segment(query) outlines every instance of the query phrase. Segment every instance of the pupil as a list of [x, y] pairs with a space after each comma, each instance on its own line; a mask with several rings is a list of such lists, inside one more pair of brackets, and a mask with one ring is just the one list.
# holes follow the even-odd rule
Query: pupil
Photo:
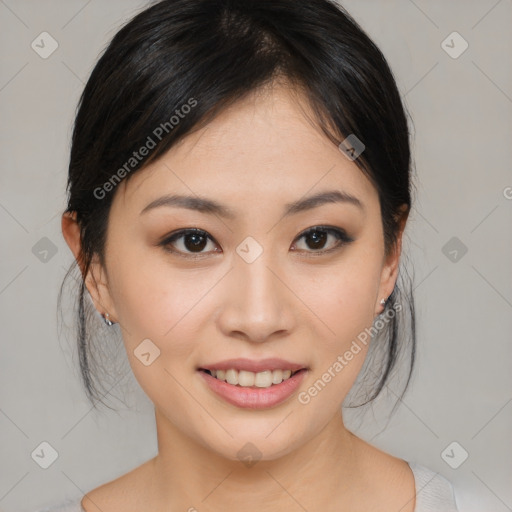
[[[188, 234], [185, 238], [185, 245], [187, 249], [192, 251], [195, 250], [201, 251], [205, 247], [206, 243], [206, 239], [204, 236], [197, 234]], [[189, 243], [188, 242], [192, 241], [193, 242]]]
[[[317, 231], [315, 231], [308, 235], [308, 240], [312, 240], [313, 244], [312, 245], [308, 243], [309, 247], [312, 248], [317, 249], [323, 247], [323, 244], [324, 246], [327, 235], [325, 232]], [[317, 235], [320, 234], [320, 236]]]

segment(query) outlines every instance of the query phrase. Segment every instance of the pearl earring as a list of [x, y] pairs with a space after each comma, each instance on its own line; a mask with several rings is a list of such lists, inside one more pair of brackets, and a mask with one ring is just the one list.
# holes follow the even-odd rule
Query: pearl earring
[[105, 323], [109, 326], [112, 326], [113, 324], [113, 323], [109, 318], [109, 314], [107, 313], [105, 313], [104, 318]]

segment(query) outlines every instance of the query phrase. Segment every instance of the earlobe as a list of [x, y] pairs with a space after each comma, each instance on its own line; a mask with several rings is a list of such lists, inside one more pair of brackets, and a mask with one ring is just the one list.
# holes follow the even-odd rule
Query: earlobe
[[62, 215], [61, 224], [62, 232], [67, 244], [72, 252], [79, 267], [86, 286], [89, 293], [97, 310], [103, 317], [107, 314], [109, 319], [114, 322], [113, 318], [115, 314], [109, 291], [105, 272], [96, 254], [90, 264], [86, 272], [81, 250], [81, 238], [80, 227], [76, 219], [76, 212], [66, 212]]
[[114, 323], [115, 312], [111, 298], [109, 288], [107, 276], [104, 267], [100, 262], [98, 256], [94, 255], [93, 259], [90, 264], [85, 281], [86, 286], [97, 310], [105, 320], [108, 320]]
[[375, 314], [377, 315], [382, 313], [385, 309], [387, 300], [388, 300], [394, 289], [398, 274], [398, 267], [400, 252], [400, 247], [397, 243], [396, 249], [388, 257], [384, 267], [383, 267], [381, 275], [381, 280], [378, 293], [378, 303], [376, 306]]
[[384, 264], [381, 275], [378, 298], [379, 303], [376, 307], [376, 314], [379, 314], [383, 312], [385, 308], [385, 304], [394, 290], [398, 276], [400, 259], [402, 251], [402, 240], [408, 215], [408, 208], [402, 211], [399, 227], [395, 243], [388, 254], [386, 255]]

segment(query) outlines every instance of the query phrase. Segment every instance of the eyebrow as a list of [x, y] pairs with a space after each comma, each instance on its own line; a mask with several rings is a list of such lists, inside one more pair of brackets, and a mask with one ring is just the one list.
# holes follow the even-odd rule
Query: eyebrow
[[[198, 211], [203, 213], [217, 215], [224, 218], [230, 219], [234, 219], [236, 216], [233, 210], [213, 200], [202, 197], [183, 195], [167, 195], [156, 199], [150, 203], [141, 211], [141, 215], [156, 208], [163, 207], [175, 207]], [[364, 212], [364, 205], [358, 198], [346, 192], [335, 190], [321, 192], [311, 196], [306, 197], [285, 205], [283, 217], [295, 214], [318, 207], [324, 204], [331, 203], [341, 203], [354, 205]]]

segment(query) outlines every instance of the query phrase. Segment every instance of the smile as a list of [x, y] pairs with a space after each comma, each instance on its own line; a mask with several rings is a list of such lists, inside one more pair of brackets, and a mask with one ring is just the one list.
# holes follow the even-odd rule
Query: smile
[[244, 370], [231, 369], [226, 370], [204, 370], [217, 379], [228, 383], [232, 385], [237, 385], [241, 387], [250, 387], [267, 388], [273, 385], [277, 385], [289, 378], [300, 370], [295, 371], [278, 369], [274, 370], [265, 370], [257, 373]]
[[[308, 370], [304, 368], [296, 371], [286, 370], [267, 370], [256, 373], [242, 370], [228, 369], [228, 371], [199, 369], [198, 373], [212, 392], [225, 401], [240, 408], [257, 409], [264, 409], [277, 406], [289, 399], [300, 385]], [[236, 384], [224, 381], [229, 378], [233, 382], [237, 380]], [[219, 374], [224, 379], [219, 379]], [[214, 371], [216, 376], [212, 375]]]

